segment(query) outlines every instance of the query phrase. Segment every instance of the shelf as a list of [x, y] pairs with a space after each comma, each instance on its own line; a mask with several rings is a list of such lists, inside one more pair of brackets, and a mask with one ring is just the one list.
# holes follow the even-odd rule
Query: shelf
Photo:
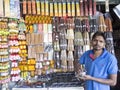
[[[109, 0], [109, 4], [120, 4], [120, 0]], [[97, 4], [105, 4], [105, 1], [107, 0], [96, 0]]]

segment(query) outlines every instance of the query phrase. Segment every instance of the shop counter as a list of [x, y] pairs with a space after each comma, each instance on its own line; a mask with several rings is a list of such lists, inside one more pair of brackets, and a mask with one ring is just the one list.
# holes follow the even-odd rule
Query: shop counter
[[14, 88], [11, 90], [84, 90], [84, 88], [82, 87], [61, 87], [57, 88]]
[[49, 88], [49, 90], [84, 90], [84, 88], [82, 87], [65, 87], [61, 88]]
[[11, 90], [50, 90], [47, 88], [14, 88]]

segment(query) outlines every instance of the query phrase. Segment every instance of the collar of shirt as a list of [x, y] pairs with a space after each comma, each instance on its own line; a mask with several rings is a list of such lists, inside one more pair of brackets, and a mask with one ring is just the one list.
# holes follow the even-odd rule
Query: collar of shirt
[[[91, 50], [89, 54], [89, 56], [94, 62], [95, 58], [93, 52], [93, 50]], [[105, 53], [106, 53], [106, 49], [104, 48], [103, 47], [103, 52], [100, 56], [100, 57], [104, 57]]]

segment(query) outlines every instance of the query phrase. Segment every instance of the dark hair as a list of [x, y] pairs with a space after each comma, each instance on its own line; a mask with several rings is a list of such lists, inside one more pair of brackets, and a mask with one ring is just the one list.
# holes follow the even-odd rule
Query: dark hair
[[104, 34], [104, 32], [98, 31], [97, 32], [96, 31], [92, 37], [92, 40], [98, 36], [102, 36], [106, 43], [106, 38]]

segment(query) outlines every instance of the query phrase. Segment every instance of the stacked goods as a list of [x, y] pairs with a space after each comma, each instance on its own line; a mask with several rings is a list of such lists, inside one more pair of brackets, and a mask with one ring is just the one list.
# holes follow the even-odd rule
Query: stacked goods
[[18, 19], [14, 18], [7, 18], [3, 17], [5, 18], [0, 18], [0, 84], [3, 84], [3, 87], [8, 87], [6, 86], [8, 82], [12, 81], [14, 82], [15, 80], [15, 82], [19, 80], [20, 80], [20, 70], [18, 66], [18, 61], [20, 61], [22, 59], [20, 55], [19, 54], [20, 48], [25, 47], [26, 46], [19, 47], [20, 43], [19, 41], [21, 37], [22, 39], [26, 37], [25, 36], [23, 37], [24, 36], [19, 36], [19, 32], [20, 28], [18, 27], [19, 21]]
[[35, 66], [36, 62], [35, 59], [28, 59], [28, 63], [27, 61], [28, 67], [28, 71], [30, 72], [30, 76], [33, 77], [35, 76]]
[[[53, 55], [52, 44], [52, 28], [51, 19], [52, 21], [51, 17], [47, 16], [41, 16], [33, 15], [35, 16], [30, 15], [26, 15], [25, 20], [27, 28], [26, 34], [26, 38], [28, 47], [28, 59], [33, 59], [33, 57], [36, 61], [36, 68], [35, 73], [36, 75], [40, 75], [44, 73], [45, 75], [45, 73], [49, 73], [51, 71], [51, 67], [52, 69], [54, 65], [53, 64], [53, 57], [52, 53]], [[32, 22], [31, 20], [32, 18]]]
[[28, 76], [28, 71], [27, 58], [28, 54], [27, 56], [27, 45], [25, 31], [26, 31], [26, 27], [23, 19], [20, 19], [19, 22], [18, 26], [19, 32], [18, 36], [19, 44], [19, 50], [20, 48], [19, 54], [21, 58], [21, 61], [19, 61], [19, 67], [21, 72], [20, 75], [21, 73], [21, 78], [25, 79], [26, 80]]
[[9, 46], [8, 41], [8, 37], [9, 33], [8, 26], [7, 21], [8, 23], [8, 19], [6, 18], [2, 19], [4, 18], [0, 18], [0, 84], [4, 84], [9, 82], [10, 80], [10, 63], [8, 49]]
[[18, 61], [22, 60], [21, 59], [20, 55], [19, 54], [20, 49], [19, 46], [18, 35], [19, 31], [18, 26], [18, 19], [13, 18], [9, 18], [8, 24], [9, 32], [10, 33], [9, 36], [9, 58], [11, 61], [11, 80], [14, 81], [18, 81], [20, 78], [20, 70], [18, 66]]

